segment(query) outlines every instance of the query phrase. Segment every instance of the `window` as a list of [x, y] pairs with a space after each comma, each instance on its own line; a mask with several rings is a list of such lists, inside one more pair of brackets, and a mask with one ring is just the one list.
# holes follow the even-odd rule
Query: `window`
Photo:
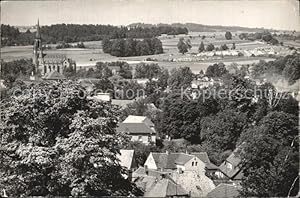
[[197, 163], [199, 162], [195, 162], [195, 166], [197, 166]]
[[142, 141], [142, 136], [138, 136], [138, 140], [141, 141]]
[[192, 162], [192, 166], [194, 166], [194, 162]]

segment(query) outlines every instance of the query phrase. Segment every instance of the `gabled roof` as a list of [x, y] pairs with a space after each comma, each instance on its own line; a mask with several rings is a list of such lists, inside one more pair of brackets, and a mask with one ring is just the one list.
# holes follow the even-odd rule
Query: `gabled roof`
[[119, 132], [126, 132], [130, 134], [155, 134], [155, 131], [154, 131], [144, 123], [119, 123], [119, 125], [116, 130]]
[[131, 168], [135, 168], [132, 166], [135, 166], [134, 161], [134, 150], [125, 150], [121, 149], [120, 152], [120, 154], [117, 154], [117, 157], [120, 161], [120, 165], [127, 168], [129, 171]]
[[189, 161], [190, 160], [195, 156], [183, 153], [151, 153], [155, 161], [156, 165], [158, 169], [176, 169], [176, 164], [178, 164], [182, 165]]
[[158, 179], [148, 190], [147, 188], [145, 194], [144, 192], [144, 197], [163, 197], [180, 196], [187, 196], [190, 194], [184, 189], [183, 189], [181, 185], [175, 183], [168, 179], [164, 178], [162, 179]]
[[43, 78], [43, 79], [48, 80], [59, 80], [66, 79], [64, 75], [59, 73], [60, 72], [54, 71], [51, 72], [46, 74], [45, 75]]
[[[231, 179], [241, 179], [243, 175], [241, 172], [241, 168], [240, 166], [241, 162], [241, 158], [240, 158], [238, 153], [241, 148], [239, 147], [237, 147], [230, 155], [219, 167], [220, 170], [227, 176]], [[232, 169], [228, 168], [226, 164], [229, 163], [234, 167]]]
[[231, 184], [227, 184], [221, 183], [213, 190], [207, 194], [207, 197], [218, 198], [224, 198], [224, 197], [228, 198], [239, 197], [240, 195], [239, 191], [239, 187], [236, 186]]
[[216, 165], [211, 162], [206, 152], [200, 152], [196, 153], [191, 153], [191, 155], [193, 155], [197, 157], [202, 161], [205, 163], [207, 169], [210, 170], [214, 170], [219, 169]]
[[130, 115], [122, 122], [125, 123], [143, 123], [147, 118], [148, 117], [142, 116], [138, 116]]

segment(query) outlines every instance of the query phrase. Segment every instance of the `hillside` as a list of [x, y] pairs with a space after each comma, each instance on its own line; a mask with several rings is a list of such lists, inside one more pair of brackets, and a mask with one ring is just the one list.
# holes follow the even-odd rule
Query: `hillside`
[[141, 27], [146, 28], [160, 26], [167, 26], [169, 25], [173, 27], [186, 27], [189, 31], [198, 32], [219, 32], [230, 31], [235, 32], [237, 31], [254, 32], [267, 30], [268, 29], [260, 28], [253, 28], [234, 26], [230, 26], [210, 25], [206, 25], [194, 23], [187, 23], [181, 24], [183, 23], [164, 24], [163, 23], [157, 24], [151, 24], [137, 23], [133, 23], [127, 26], [128, 27]]

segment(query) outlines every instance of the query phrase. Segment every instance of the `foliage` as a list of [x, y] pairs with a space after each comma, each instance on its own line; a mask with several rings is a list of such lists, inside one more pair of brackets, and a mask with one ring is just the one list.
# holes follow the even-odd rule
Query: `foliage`
[[179, 88], [177, 89], [189, 87], [192, 81], [194, 76], [190, 68], [188, 67], [181, 67], [179, 68], [175, 68], [170, 71], [170, 76], [168, 80], [168, 84], [170, 87], [171, 88]]
[[223, 50], [228, 50], [229, 49], [226, 44], [222, 44], [224, 45], [221, 45], [220, 49]]
[[198, 49], [198, 51], [199, 53], [204, 51], [205, 49], [205, 47], [203, 42], [202, 40]]
[[232, 48], [230, 49], [235, 50], [236, 48], [236, 46], [234, 42], [232, 45]]
[[[243, 148], [240, 154], [243, 160], [242, 164], [244, 176], [242, 184], [242, 196], [274, 197], [272, 196], [280, 197], [287, 196], [294, 180], [298, 174], [299, 160], [299, 142], [295, 139], [298, 135], [297, 124], [298, 120], [297, 117], [283, 112], [278, 112], [274, 111], [265, 116], [258, 125], [246, 131], [241, 137], [242, 147]], [[291, 191], [291, 196], [295, 196], [299, 189], [298, 180]]]
[[5, 82], [6, 85], [10, 88], [17, 78], [23, 77], [28, 78], [31, 74], [31, 73], [35, 71], [34, 68], [35, 68], [32, 62], [32, 59], [19, 59], [21, 60], [16, 60], [8, 62], [1, 61], [1, 77]]
[[159, 39], [155, 38], [140, 40], [135, 40], [130, 38], [128, 39], [118, 39], [110, 41], [111, 40], [105, 39], [102, 44], [103, 51], [104, 53], [108, 53], [114, 56], [120, 57], [137, 56], [159, 54], [163, 53], [162, 43]]
[[228, 30], [225, 34], [226, 41], [227, 40], [231, 40], [232, 39], [232, 35], [230, 31], [229, 33]]
[[188, 52], [189, 48], [190, 50], [192, 46], [190, 41], [189, 39], [185, 40], [184, 38], [180, 38], [178, 43], [177, 46], [178, 49], [180, 53], [184, 54], [184, 53]]
[[[151, 38], [159, 36], [162, 34], [176, 35], [181, 34], [187, 34], [188, 32], [187, 28], [167, 26], [161, 26], [148, 28], [148, 27], [143, 28], [141, 27], [131, 27], [130, 29], [124, 26], [120, 27], [109, 25], [92, 25], [64, 24], [57, 24], [49, 26], [41, 26], [41, 32], [43, 39], [47, 44], [51, 43], [55, 44], [58, 42], [63, 42], [68, 43], [84, 41], [96, 41], [105, 39], [136, 38]], [[28, 31], [24, 33], [19, 32], [17, 28], [7, 25], [1, 24], [2, 46], [19, 45], [32, 45], [35, 37], [35, 33]]]
[[271, 77], [275, 75], [281, 75], [286, 78], [289, 82], [291, 84], [295, 83], [300, 77], [300, 71], [299, 67], [300, 61], [300, 54], [292, 54], [294, 55], [289, 55], [284, 57], [280, 57], [274, 60], [275, 61], [264, 62], [266, 61], [261, 61], [258, 63], [253, 65], [251, 74], [254, 78]]
[[201, 142], [207, 142], [213, 149], [218, 150], [223, 152], [227, 150], [234, 150], [239, 137], [242, 132], [247, 125], [247, 117], [245, 113], [238, 112], [231, 109], [227, 109], [223, 111], [211, 116], [203, 118], [201, 124]]
[[300, 80], [300, 55], [299, 55], [295, 57], [287, 60], [285, 67], [283, 71], [283, 74], [289, 82], [291, 84], [295, 83], [299, 78]]
[[135, 152], [135, 157], [136, 161], [139, 166], [143, 166], [146, 160], [150, 153], [151, 152], [160, 152], [159, 148], [152, 144], [146, 145], [140, 142], [136, 141], [135, 141], [127, 144], [124, 148], [125, 149], [133, 149]]
[[206, 50], [207, 51], [213, 51], [215, 48], [213, 44], [211, 43], [207, 45]]
[[71, 82], [59, 83], [43, 83], [32, 87], [20, 97], [12, 98], [2, 104], [6, 108], [1, 108], [1, 116], [0, 135], [2, 139], [1, 143], [0, 180], [0, 187], [5, 189], [10, 196], [110, 196], [126, 196], [140, 192], [129, 181], [124, 179], [122, 175], [123, 171], [116, 157], [119, 152], [120, 146], [126, 142], [127, 138], [122, 134], [117, 133], [115, 129], [117, 125], [117, 111], [116, 107], [106, 103], [87, 100], [79, 91], [81, 87]]
[[211, 77], [221, 77], [225, 74], [229, 72], [228, 71], [223, 63], [217, 63], [219, 64], [214, 64], [209, 66], [206, 71], [206, 76]]
[[144, 63], [140, 63], [139, 65], [138, 63], [135, 69], [135, 78], [148, 78], [146, 79], [158, 78], [160, 75], [162, 71], [162, 68], [158, 66], [160, 65], [154, 63], [148, 64]]

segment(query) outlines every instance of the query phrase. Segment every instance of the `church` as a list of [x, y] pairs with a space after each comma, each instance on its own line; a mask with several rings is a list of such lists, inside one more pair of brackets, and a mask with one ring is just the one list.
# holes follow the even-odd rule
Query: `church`
[[48, 54], [44, 53], [42, 43], [42, 39], [40, 30], [39, 21], [38, 20], [37, 26], [36, 35], [35, 35], [33, 51], [33, 63], [35, 66], [35, 73], [37, 74], [41, 74], [43, 79], [48, 80], [54, 80], [63, 79], [65, 78], [63, 74], [64, 70], [65, 69], [71, 67], [76, 71], [76, 65], [75, 61], [74, 61], [62, 54], [56, 54], [50, 53]]

